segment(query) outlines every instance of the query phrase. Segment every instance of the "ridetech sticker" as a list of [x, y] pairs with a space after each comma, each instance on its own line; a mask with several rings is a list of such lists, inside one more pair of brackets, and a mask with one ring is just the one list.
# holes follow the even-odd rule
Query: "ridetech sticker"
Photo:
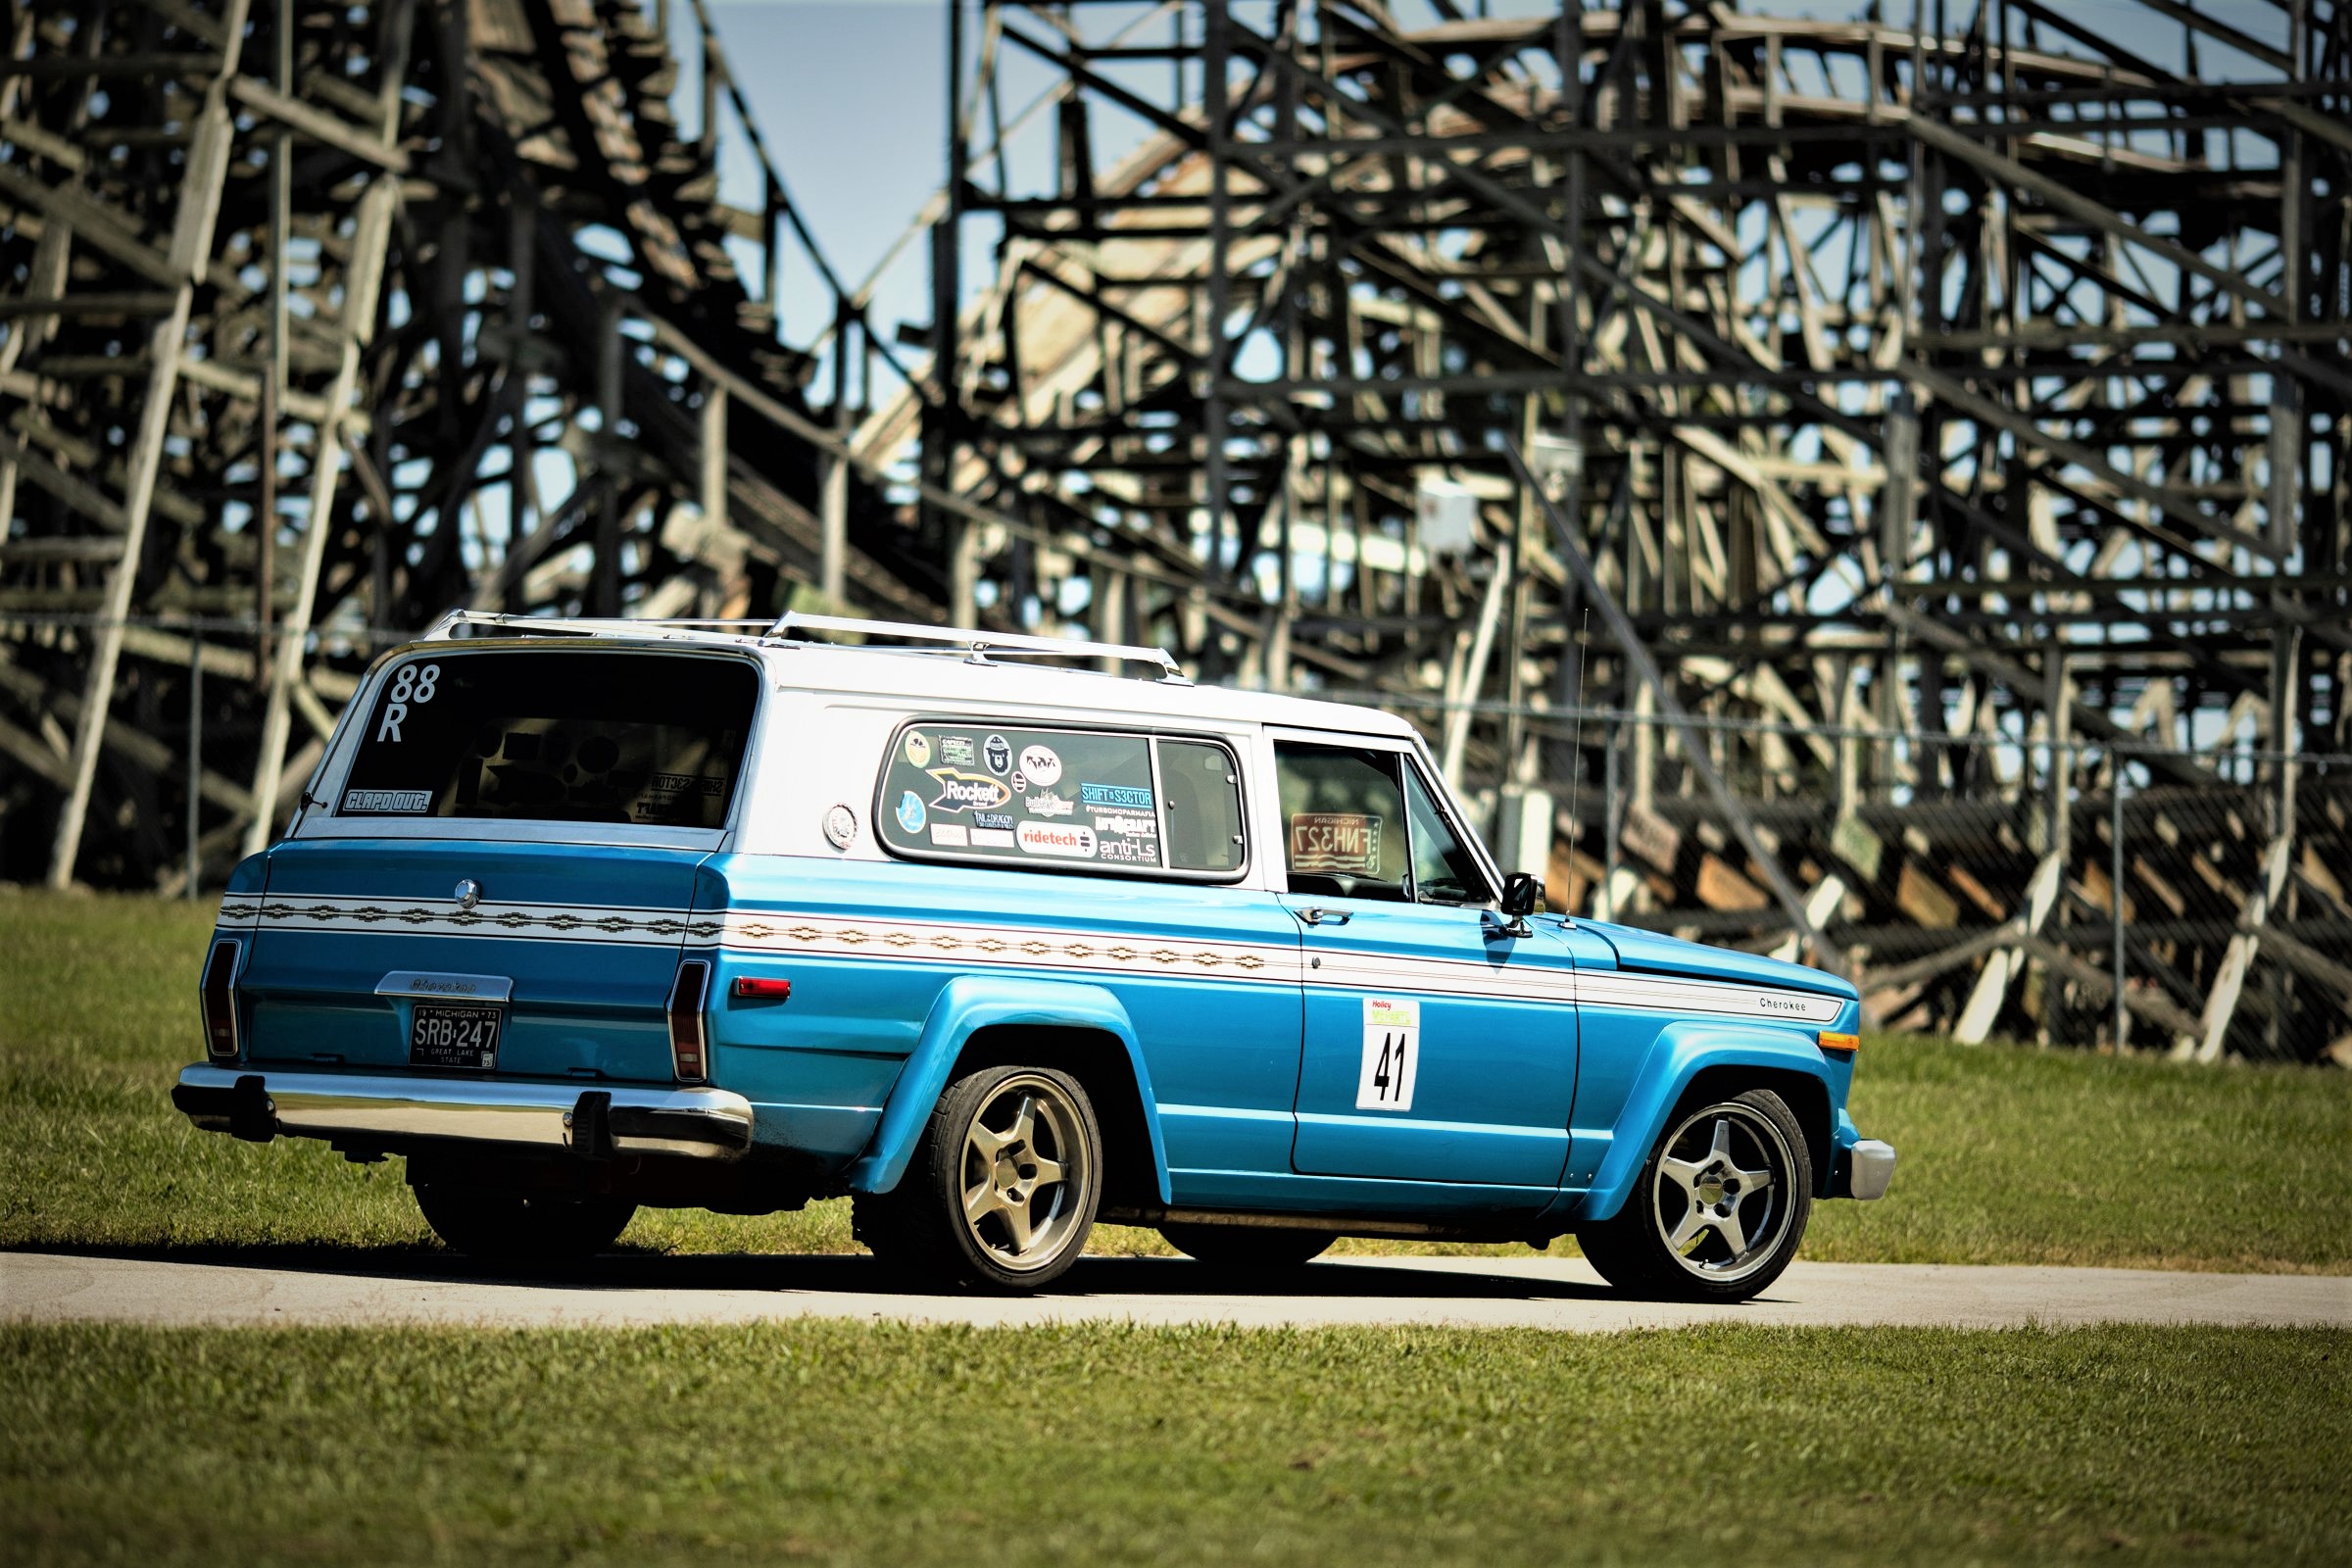
[[1290, 866], [1293, 871], [1366, 874], [1376, 874], [1380, 863], [1383, 817], [1356, 813], [1298, 813], [1290, 819]]
[[1405, 1112], [1411, 1109], [1418, 1063], [1418, 1000], [1382, 998], [1363, 998], [1363, 1028], [1362, 1051], [1355, 1108]]
[[1019, 826], [1017, 837], [1019, 850], [1036, 855], [1092, 859], [1097, 854], [1098, 846], [1094, 829], [1080, 825], [1059, 825], [1025, 819]]

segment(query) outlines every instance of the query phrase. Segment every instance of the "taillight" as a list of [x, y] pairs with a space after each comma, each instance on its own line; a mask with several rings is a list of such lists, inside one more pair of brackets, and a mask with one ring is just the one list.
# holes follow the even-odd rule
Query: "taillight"
[[208, 1053], [215, 1058], [230, 1058], [238, 1054], [239, 1039], [235, 978], [241, 945], [232, 939], [220, 939], [212, 945], [200, 985], [200, 1001]]
[[688, 959], [679, 965], [667, 1007], [667, 1018], [675, 1078], [682, 1082], [701, 1082], [707, 1075], [707, 1062], [704, 1007], [710, 968], [709, 961]]

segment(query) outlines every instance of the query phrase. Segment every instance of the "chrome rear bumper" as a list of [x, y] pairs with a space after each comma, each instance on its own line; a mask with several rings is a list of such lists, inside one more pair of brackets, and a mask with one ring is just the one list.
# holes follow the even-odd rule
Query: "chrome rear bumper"
[[738, 1156], [751, 1145], [754, 1112], [741, 1095], [713, 1088], [588, 1087], [567, 1083], [294, 1070], [255, 1070], [199, 1063], [184, 1068], [172, 1093], [173, 1104], [200, 1127], [261, 1142], [279, 1135], [329, 1139], [358, 1145], [431, 1140], [565, 1150], [587, 1156], [653, 1153], [722, 1159]]

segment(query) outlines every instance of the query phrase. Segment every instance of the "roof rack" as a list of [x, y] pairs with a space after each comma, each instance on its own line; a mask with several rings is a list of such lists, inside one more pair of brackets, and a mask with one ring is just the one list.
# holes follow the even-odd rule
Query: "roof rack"
[[739, 643], [751, 636], [764, 642], [808, 642], [808, 633], [830, 633], [881, 637], [936, 646], [920, 652], [959, 653], [975, 663], [987, 664], [993, 656], [1092, 658], [1157, 666], [1163, 682], [1191, 685], [1174, 657], [1162, 648], [794, 612], [769, 620], [688, 618], [557, 617], [453, 609], [421, 636], [426, 641], [453, 640], [471, 627], [524, 635], [657, 636], [680, 640], [703, 638]]
[[463, 628], [483, 628], [528, 635], [597, 635], [700, 634], [736, 640], [764, 633], [772, 623], [766, 619], [564, 617], [461, 610], [449, 611], [422, 635], [420, 640], [447, 640], [457, 637]]
[[805, 641], [804, 632], [827, 632], [885, 637], [940, 645], [940, 652], [960, 651], [974, 663], [988, 663], [992, 655], [1092, 658], [1156, 665], [1163, 681], [1190, 685], [1175, 658], [1163, 648], [877, 620], [786, 612], [767, 629], [768, 640]]

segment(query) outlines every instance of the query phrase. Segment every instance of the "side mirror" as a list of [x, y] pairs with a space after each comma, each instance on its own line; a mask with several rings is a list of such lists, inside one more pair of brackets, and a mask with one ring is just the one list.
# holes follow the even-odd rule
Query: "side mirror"
[[1525, 871], [1507, 874], [1500, 904], [1501, 913], [1515, 920], [1544, 912], [1544, 905], [1543, 883], [1534, 875]]

